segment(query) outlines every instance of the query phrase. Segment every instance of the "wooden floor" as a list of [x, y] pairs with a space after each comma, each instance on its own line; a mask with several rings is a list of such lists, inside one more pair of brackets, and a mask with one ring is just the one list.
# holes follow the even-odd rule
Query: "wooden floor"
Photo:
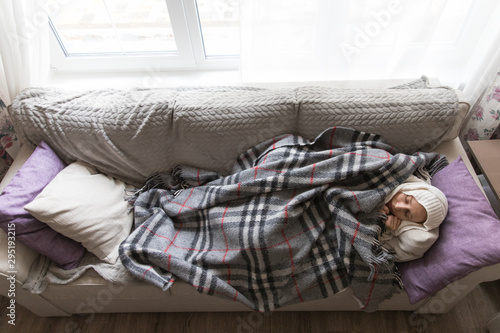
[[373, 313], [351, 312], [277, 312], [266, 315], [253, 312], [223, 313], [155, 313], [76, 315], [68, 317], [41, 318], [18, 306], [16, 310], [16, 326], [9, 325], [6, 308], [9, 301], [2, 296], [0, 303], [1, 312], [0, 329], [1, 333], [16, 332], [28, 333], [99, 332], [112, 333], [110, 332], [130, 333], [167, 332], [172, 333], [183, 332], [190, 333], [211, 332], [215, 333], [226, 332], [256, 333], [260, 332], [287, 333], [327, 332], [332, 333], [348, 332], [379, 333], [408, 333], [412, 332], [431, 333], [465, 333], [487, 332], [485, 325], [488, 318], [500, 311], [500, 279], [499, 281], [484, 283], [478, 287], [448, 313], [443, 315], [416, 315], [411, 312], [377, 312]]

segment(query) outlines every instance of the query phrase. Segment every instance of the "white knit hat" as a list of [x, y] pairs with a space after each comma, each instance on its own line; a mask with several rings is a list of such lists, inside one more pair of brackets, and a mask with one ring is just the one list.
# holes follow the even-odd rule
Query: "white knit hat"
[[431, 230], [437, 227], [442, 223], [446, 216], [448, 211], [448, 202], [444, 194], [437, 188], [425, 182], [414, 177], [411, 181], [401, 184], [391, 193], [390, 198], [398, 192], [402, 192], [415, 198], [425, 209], [427, 213], [427, 218], [423, 225], [427, 230]]

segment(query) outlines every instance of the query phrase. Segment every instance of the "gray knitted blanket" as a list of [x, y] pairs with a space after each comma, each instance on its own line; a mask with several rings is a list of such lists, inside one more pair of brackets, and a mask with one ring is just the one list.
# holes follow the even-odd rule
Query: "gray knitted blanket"
[[381, 223], [378, 214], [385, 197], [399, 184], [420, 168], [427, 168], [432, 173], [446, 164], [446, 158], [435, 153], [401, 154], [381, 140], [379, 136], [345, 128], [329, 128], [312, 141], [293, 135], [283, 135], [260, 144], [243, 153], [236, 161], [232, 174], [225, 176], [188, 166], [179, 166], [169, 173], [160, 173], [149, 179], [144, 189], [134, 200], [135, 229], [120, 247], [120, 257], [124, 265], [133, 275], [165, 290], [178, 278], [192, 284], [200, 293], [219, 296], [242, 303], [257, 311], [271, 311], [284, 305], [327, 297], [352, 285], [355, 296], [367, 312], [377, 309], [378, 304], [399, 290], [398, 276], [391, 256], [381, 249], [377, 241]]

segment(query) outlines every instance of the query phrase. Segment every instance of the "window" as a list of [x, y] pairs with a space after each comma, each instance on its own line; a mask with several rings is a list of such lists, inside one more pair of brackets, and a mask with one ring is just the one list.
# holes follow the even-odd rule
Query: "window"
[[239, 15], [238, 0], [70, 0], [60, 4], [58, 10], [49, 17], [52, 30], [51, 53], [53, 68], [61, 70], [111, 71], [124, 70], [147, 70], [232, 68], [237, 67], [239, 52]]

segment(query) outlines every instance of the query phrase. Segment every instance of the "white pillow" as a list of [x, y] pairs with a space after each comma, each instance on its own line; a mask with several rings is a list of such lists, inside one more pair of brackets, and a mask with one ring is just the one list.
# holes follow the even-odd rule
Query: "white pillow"
[[89, 251], [105, 262], [114, 264], [119, 257], [118, 248], [121, 242], [130, 234], [133, 222], [133, 214], [128, 212], [128, 204], [124, 199], [126, 184], [111, 177], [98, 173], [94, 167], [80, 162], [74, 162], [58, 173], [55, 177], [33, 201], [23, 207], [36, 218], [62, 234], [81, 243]]

